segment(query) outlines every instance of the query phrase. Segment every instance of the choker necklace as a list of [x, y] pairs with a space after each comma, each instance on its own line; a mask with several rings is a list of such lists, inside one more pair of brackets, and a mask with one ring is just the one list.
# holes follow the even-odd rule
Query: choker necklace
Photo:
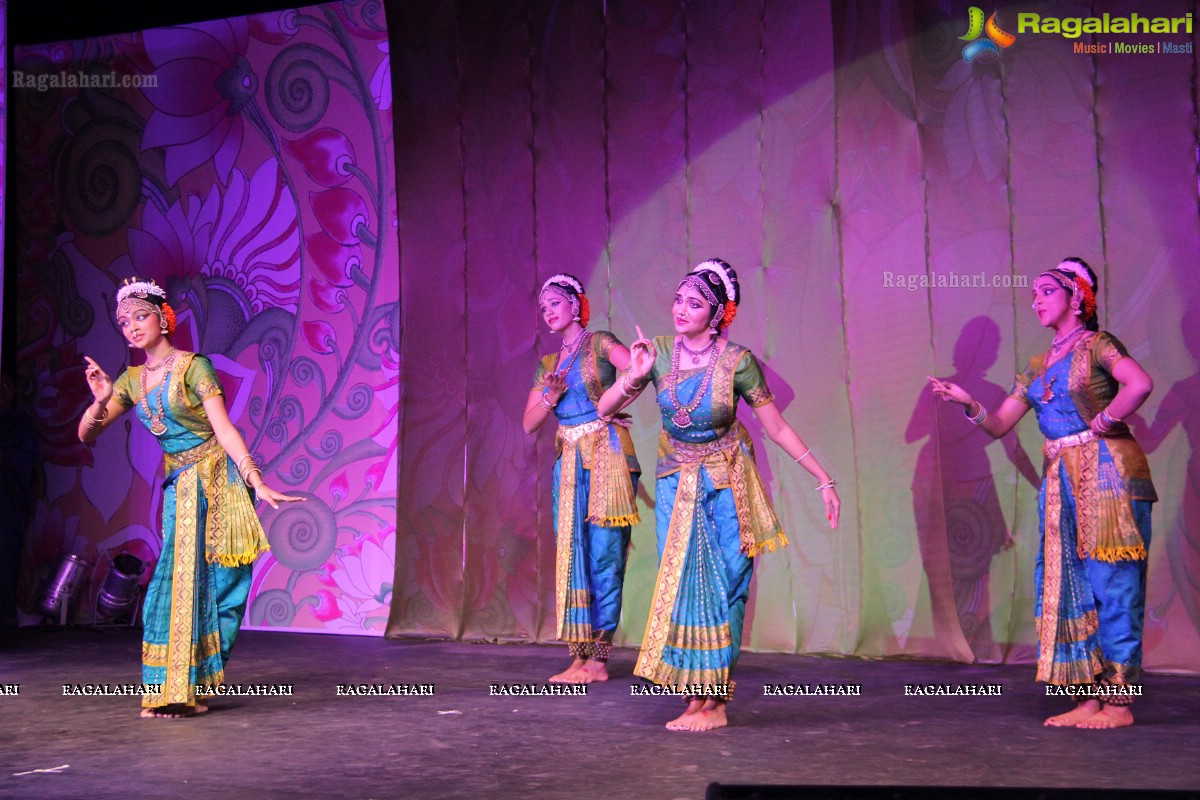
[[[163, 396], [166, 390], [166, 382], [169, 378], [169, 370], [175, 359], [176, 350], [173, 346], [166, 356], [152, 367], [143, 366], [139, 376], [140, 380], [141, 396], [140, 401], [144, 412], [149, 420], [149, 430], [156, 436], [161, 436], [167, 432], [167, 426], [163, 421], [166, 416], [163, 405]], [[149, 372], [158, 370], [166, 367], [168, 372], [158, 386], [160, 390], [157, 397], [156, 410], [150, 407], [147, 398], [148, 393], [147, 380]]]
[[159, 370], [173, 359], [177, 351], [173, 345], [166, 355], [155, 364], [151, 365], [148, 364], [144, 365], [144, 369], [150, 372], [155, 372]]
[[[690, 414], [698, 408], [707, 390], [712, 378], [717, 361], [716, 338], [706, 349], [710, 353], [708, 364], [700, 385], [691, 402], [685, 405], [679, 402], [676, 390], [679, 379], [679, 363], [681, 350], [686, 348], [681, 339], [677, 342], [673, 352], [671, 373], [668, 379], [670, 401], [675, 408], [675, 412], [671, 416], [672, 421], [678, 428], [685, 429], [694, 424]], [[696, 352], [688, 350], [691, 354]]]
[[679, 343], [684, 351], [689, 354], [693, 365], [698, 365], [702, 357], [715, 347], [718, 340], [714, 335], [707, 346], [699, 350], [692, 350], [681, 337]]
[[1052, 343], [1051, 349], [1053, 355], [1057, 356], [1062, 349], [1072, 342], [1080, 337], [1086, 330], [1086, 326], [1080, 325], [1064, 336], [1060, 338], [1055, 338]]
[[570, 342], [564, 341], [560, 348], [561, 350], [568, 351], [578, 343], [583, 337], [587, 333], [587, 329], [581, 329], [580, 333], [576, 335], [575, 339]]

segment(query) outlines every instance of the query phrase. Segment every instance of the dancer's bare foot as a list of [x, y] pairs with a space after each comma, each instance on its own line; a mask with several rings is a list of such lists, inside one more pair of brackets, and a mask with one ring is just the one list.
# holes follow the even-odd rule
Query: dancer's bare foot
[[[701, 703], [698, 699], [689, 705], [689, 711], [673, 722], [668, 724], [668, 728], [674, 730], [683, 730], [696, 732], [705, 731], [727, 726], [726, 703], [711, 698]], [[699, 709], [693, 712], [692, 707], [699, 703]]]
[[700, 713], [704, 705], [703, 701], [699, 699], [690, 700], [686, 709], [681, 716], [667, 723], [665, 727], [670, 730], [691, 730], [689, 718]]
[[605, 662], [594, 660], [588, 660], [581, 669], [578, 675], [577, 683], [586, 683], [607, 681], [609, 676]]
[[1131, 726], [1135, 722], [1130, 708], [1126, 706], [1105, 705], [1098, 713], [1078, 723], [1075, 727], [1087, 729], [1107, 729]]
[[1086, 720], [1097, 715], [1102, 710], [1099, 701], [1091, 699], [1077, 705], [1074, 709], [1068, 712], [1048, 718], [1044, 722], [1044, 726], [1057, 727], [1076, 727]]
[[575, 659], [569, 667], [564, 671], [553, 676], [548, 679], [548, 683], [580, 683], [588, 681], [580, 680], [581, 674], [587, 662], [583, 659]]
[[206, 712], [210, 709], [205, 705], [198, 703], [194, 706], [190, 706], [182, 704], [174, 704], [152, 708], [145, 708], [140, 713], [140, 718], [169, 718], [173, 719], [196, 716]]

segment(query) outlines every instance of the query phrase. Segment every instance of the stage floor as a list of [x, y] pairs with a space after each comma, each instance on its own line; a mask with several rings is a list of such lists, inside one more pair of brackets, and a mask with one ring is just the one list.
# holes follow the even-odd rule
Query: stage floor
[[[220, 697], [205, 716], [181, 720], [140, 720], [135, 697], [64, 696], [64, 685], [138, 682], [141, 639], [137, 630], [28, 629], [0, 652], [0, 797], [29, 798], [457, 798], [702, 798], [708, 783], [959, 785], [1200, 789], [1200, 679], [1149, 675], [1134, 728], [1112, 731], [1043, 729], [1042, 718], [1068, 707], [1066, 699], [1048, 698], [1028, 667], [997, 667], [748, 654], [741, 661], [730, 727], [705, 734], [668, 732], [661, 725], [683, 706], [677, 698], [631, 696], [634, 650], [614, 650], [609, 683], [590, 685], [587, 696], [493, 696], [490, 684], [538, 684], [564, 665], [565, 648], [255, 632], [242, 633], [226, 678], [233, 685], [292, 685], [292, 696]], [[859, 685], [861, 696], [763, 696], [763, 686], [790, 683]], [[433, 684], [433, 696], [338, 696], [339, 684]], [[1001, 696], [905, 695], [907, 685], [1001, 686]]]

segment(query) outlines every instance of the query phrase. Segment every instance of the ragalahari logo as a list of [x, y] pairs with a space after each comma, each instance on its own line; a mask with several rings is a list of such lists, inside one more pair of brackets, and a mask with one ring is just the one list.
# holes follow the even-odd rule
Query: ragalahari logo
[[[970, 42], [963, 48], [963, 60], [968, 63], [986, 54], [998, 57], [1002, 48], [1007, 48], [1015, 42], [1016, 37], [1000, 28], [996, 22], [994, 13], [985, 20], [983, 12], [980, 8], [972, 6], [969, 10], [969, 31], [959, 39]], [[980, 38], [985, 33], [988, 38]]]

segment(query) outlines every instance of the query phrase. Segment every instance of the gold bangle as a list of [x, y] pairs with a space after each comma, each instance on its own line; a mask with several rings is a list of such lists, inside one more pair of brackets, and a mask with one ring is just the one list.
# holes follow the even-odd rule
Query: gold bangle
[[259, 486], [263, 485], [264, 482], [262, 470], [256, 466], [252, 466], [243, 476], [244, 482], [253, 489], [259, 488], [250, 483], [249, 476], [255, 472], [257, 472], [260, 476], [260, 482]]

